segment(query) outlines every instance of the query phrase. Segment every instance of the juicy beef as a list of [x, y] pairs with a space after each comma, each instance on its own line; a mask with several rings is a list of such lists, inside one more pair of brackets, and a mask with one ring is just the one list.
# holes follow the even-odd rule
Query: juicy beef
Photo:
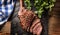
[[20, 23], [23, 29], [26, 30], [27, 30], [28, 26], [29, 28], [32, 21], [35, 16], [33, 12], [29, 11], [24, 13], [22, 13], [24, 14], [20, 16], [20, 22], [22, 23]]

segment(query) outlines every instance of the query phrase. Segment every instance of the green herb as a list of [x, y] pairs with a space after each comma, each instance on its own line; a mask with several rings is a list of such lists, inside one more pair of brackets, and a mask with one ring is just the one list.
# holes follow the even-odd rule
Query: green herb
[[[34, 7], [36, 8], [35, 13], [36, 14], [37, 14], [40, 19], [43, 11], [44, 12], [45, 11], [44, 8], [47, 10], [51, 11], [52, 9], [53, 6], [54, 8], [54, 4], [56, 0], [34, 0]], [[32, 5], [30, 1], [31, 0], [24, 0], [24, 3], [27, 7], [27, 9], [31, 10], [31, 5]]]

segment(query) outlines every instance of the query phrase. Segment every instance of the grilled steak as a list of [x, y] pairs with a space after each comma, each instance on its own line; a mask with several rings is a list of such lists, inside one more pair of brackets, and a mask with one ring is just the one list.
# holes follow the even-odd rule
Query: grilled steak
[[21, 15], [20, 16], [20, 23], [23, 29], [26, 30], [27, 30], [28, 27], [30, 27], [30, 23], [31, 25], [33, 18], [34, 20], [35, 14], [31, 11], [27, 11], [29, 12], [26, 12]]

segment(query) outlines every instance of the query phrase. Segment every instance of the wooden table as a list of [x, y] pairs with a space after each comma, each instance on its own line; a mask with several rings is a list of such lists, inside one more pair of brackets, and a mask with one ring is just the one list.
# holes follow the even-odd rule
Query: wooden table
[[0, 32], [0, 35], [10, 35], [11, 27], [11, 23], [9, 22], [7, 22], [4, 26]]
[[56, 0], [55, 6], [54, 7], [51, 13], [51, 16], [49, 20], [49, 26], [48, 24], [49, 27], [49, 31], [48, 29], [49, 33], [48, 31], [49, 35], [60, 35], [60, 0]]

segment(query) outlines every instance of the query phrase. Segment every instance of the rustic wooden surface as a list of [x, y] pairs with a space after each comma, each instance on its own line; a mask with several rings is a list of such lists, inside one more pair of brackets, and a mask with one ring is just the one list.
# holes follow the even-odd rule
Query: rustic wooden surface
[[9, 22], [7, 22], [4, 26], [0, 32], [0, 35], [10, 35], [11, 27], [11, 23]]
[[49, 35], [60, 35], [60, 0], [56, 0], [55, 6], [52, 11], [51, 14], [52, 12], [52, 14], [49, 20], [49, 26], [48, 24], [49, 28], [49, 33], [48, 31]]
[[49, 35], [60, 35], [60, 18], [55, 17], [51, 17], [49, 21]]

